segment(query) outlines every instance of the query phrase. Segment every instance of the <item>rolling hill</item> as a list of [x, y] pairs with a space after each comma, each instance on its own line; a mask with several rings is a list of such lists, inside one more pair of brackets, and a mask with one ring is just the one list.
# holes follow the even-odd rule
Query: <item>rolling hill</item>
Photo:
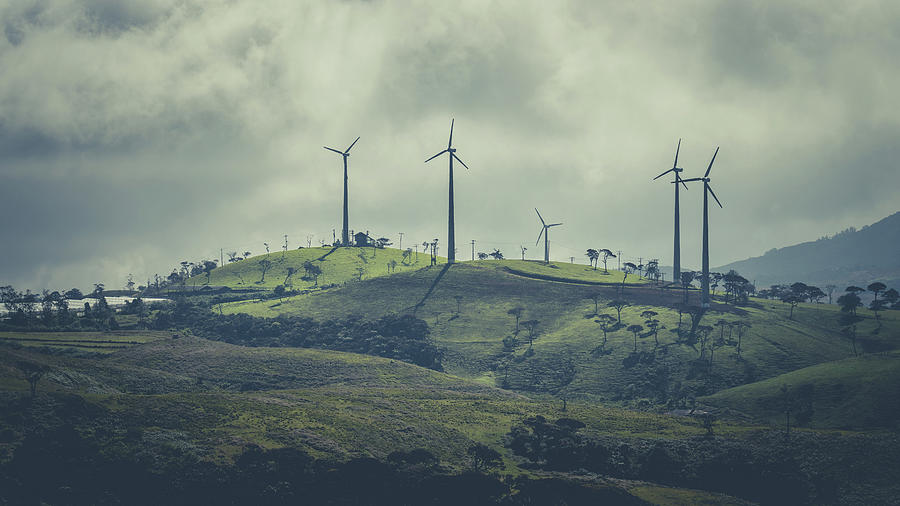
[[[795, 415], [806, 416], [810, 419], [805, 425], [818, 428], [857, 430], [884, 428], [896, 428], [900, 422], [900, 398], [893, 394], [900, 391], [900, 351], [867, 354], [838, 361], [825, 363], [801, 369], [762, 381], [721, 391], [700, 400], [705, 404], [747, 415], [757, 422], [783, 424], [785, 420], [784, 407], [786, 402], [793, 402]], [[804, 404], [809, 404], [808, 413], [804, 414]], [[780, 389], [785, 385], [789, 388], [786, 393]]]
[[[567, 395], [581, 399], [615, 400], [631, 405], [668, 403], [779, 375], [797, 369], [852, 356], [851, 345], [840, 332], [839, 313], [832, 307], [812, 304], [799, 306], [791, 319], [786, 305], [758, 299], [744, 307], [716, 303], [699, 324], [706, 325], [744, 321], [752, 326], [743, 339], [740, 359], [733, 345], [721, 348], [710, 367], [700, 360], [699, 344], [683, 339], [691, 323], [687, 315], [680, 326], [677, 306], [684, 292], [645, 284], [599, 285], [577, 275], [616, 279], [616, 275], [603, 276], [582, 265], [560, 264], [557, 269], [521, 261], [485, 261], [407, 271], [277, 300], [235, 302], [223, 305], [223, 312], [272, 317], [283, 315], [308, 317], [320, 321], [343, 318], [351, 314], [373, 319], [389, 313], [412, 313], [428, 322], [434, 343], [444, 350], [444, 369], [459, 376], [533, 395], [560, 395], [562, 387], [553, 379], [561, 364], [571, 362], [575, 368], [574, 380], [564, 388]], [[889, 349], [897, 345], [891, 337], [900, 327], [900, 318], [893, 312], [884, 314], [880, 327], [870, 316], [858, 324], [860, 341], [868, 350]], [[622, 326], [609, 332], [607, 344], [600, 349], [604, 333], [595, 321], [593, 295], [597, 295], [600, 312], [616, 316], [616, 310], [604, 306], [613, 299], [626, 299], [630, 304], [622, 310]], [[624, 327], [634, 324], [645, 325], [644, 311], [654, 311], [662, 327], [655, 337], [645, 329], [636, 336]], [[508, 312], [517, 306], [524, 309], [521, 321], [538, 320], [532, 345], [524, 325], [516, 332], [514, 317]], [[732, 330], [717, 327], [713, 333], [736, 340]], [[554, 270], [554, 281], [548, 281], [539, 269]]]
[[852, 284], [864, 286], [874, 281], [881, 281], [891, 286], [900, 286], [900, 211], [875, 223], [857, 230], [850, 229], [826, 238], [768, 251], [763, 255], [717, 267], [712, 270], [724, 273], [733, 268], [749, 280], [756, 280], [759, 289], [771, 285], [799, 281], [820, 286], [834, 284], [841, 288]]

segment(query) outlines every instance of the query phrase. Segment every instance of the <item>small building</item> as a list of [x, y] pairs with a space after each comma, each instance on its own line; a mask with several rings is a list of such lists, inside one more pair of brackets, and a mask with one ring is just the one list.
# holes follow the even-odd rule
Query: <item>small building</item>
[[354, 245], [358, 247], [373, 247], [375, 242], [367, 233], [359, 232], [354, 235]]

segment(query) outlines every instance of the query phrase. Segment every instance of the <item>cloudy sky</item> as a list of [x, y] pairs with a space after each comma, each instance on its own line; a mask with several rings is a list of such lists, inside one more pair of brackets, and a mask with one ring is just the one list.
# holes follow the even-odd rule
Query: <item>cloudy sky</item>
[[[680, 162], [688, 177], [701, 175], [717, 145], [722, 147], [710, 177], [725, 209], [711, 209], [711, 263], [718, 265], [875, 221], [898, 210], [900, 142], [900, 2], [520, 2], [394, 2], [236, 1], [0, 0], [0, 229], [3, 239], [0, 283], [32, 288], [86, 286], [96, 281], [120, 288], [129, 272], [140, 282], [154, 273], [166, 274], [178, 261], [217, 257], [220, 249], [262, 253], [264, 241], [279, 246], [287, 233], [290, 247], [331, 238], [341, 219], [341, 161], [321, 146], [344, 148], [361, 135], [350, 159], [350, 227], [410, 244], [437, 237], [446, 242], [447, 162], [422, 162], [445, 147], [451, 117], [456, 119], [454, 143], [471, 170], [456, 173], [459, 257], [495, 247], [514, 258], [525, 244], [528, 257], [539, 257], [537, 206], [547, 219], [566, 223], [552, 231], [554, 259], [583, 261], [587, 246], [621, 250], [626, 258], [653, 257], [671, 263], [672, 185], [650, 179], [671, 166], [677, 139], [683, 138]], [[683, 262], [699, 265], [701, 189], [683, 192]]]

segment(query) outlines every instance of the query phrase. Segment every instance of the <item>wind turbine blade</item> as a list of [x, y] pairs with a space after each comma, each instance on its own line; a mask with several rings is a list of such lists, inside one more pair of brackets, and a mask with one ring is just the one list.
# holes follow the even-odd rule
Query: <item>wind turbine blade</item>
[[723, 206], [719, 200], [716, 196], [711, 187], [707, 184], [705, 186], [707, 190], [708, 190], [715, 200], [720, 207], [721, 208], [723, 208]]
[[675, 159], [673, 165], [673, 171], [677, 166], [677, 162], [680, 149], [680, 146], [681, 140], [679, 137], [679, 139], [676, 151]]
[[652, 179], [655, 180], [673, 171], [675, 169], [670, 169], [659, 175]]
[[339, 154], [344, 155], [344, 153], [338, 150], [326, 146], [322, 146], [326, 149]]
[[679, 177], [676, 172], [676, 186], [680, 180], [682, 185], [687, 191], [688, 187], [685, 183], [684, 180]]
[[545, 230], [545, 227], [542, 227], [541, 232], [540, 232], [535, 244], [536, 246], [538, 245], [543, 234]]
[[346, 149], [345, 153], [349, 153], [349, 152], [356, 143], [360, 138], [361, 137], [357, 137], [357, 139]]
[[548, 228], [561, 225], [564, 223], [555, 223], [553, 224], [547, 225], [547, 229]]
[[454, 126], [455, 119], [455, 118], [451, 120], [451, 127], [449, 139], [448, 144], [448, 149], [450, 149], [452, 144], [453, 124]]
[[691, 178], [687, 179], [681, 179], [682, 182], [687, 182], [700, 181], [704, 178]]
[[542, 217], [536, 207], [535, 210], [541, 221], [543, 226], [547, 225], [546, 224]]
[[469, 168], [455, 153], [451, 153], [451, 156], [461, 163], [468, 171], [469, 169]]
[[440, 152], [426, 160], [425, 163], [447, 152], [447, 150], [444, 150]]
[[703, 175], [704, 178], [708, 177], [717, 154], [719, 149], [719, 147], [718, 146], [713, 156], [706, 172], [704, 176]]

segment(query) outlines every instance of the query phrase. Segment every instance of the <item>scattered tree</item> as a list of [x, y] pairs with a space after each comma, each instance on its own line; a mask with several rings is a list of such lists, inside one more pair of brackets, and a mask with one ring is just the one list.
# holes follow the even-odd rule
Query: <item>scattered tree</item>
[[501, 253], [499, 249], [494, 249], [494, 251], [489, 255], [496, 260], [501, 260], [504, 258], [502, 253]]
[[606, 249], [599, 250], [600, 259], [604, 264], [604, 273], [608, 275], [607, 262], [609, 258], [616, 258], [616, 254], [615, 256], [610, 249]]
[[304, 262], [303, 266], [305, 273], [305, 279], [314, 281], [314, 286], [317, 287], [318, 285], [318, 278], [322, 273], [321, 267], [315, 263], [309, 260]]
[[592, 265], [595, 271], [597, 269], [597, 265], [600, 254], [598, 250], [592, 248], [586, 249], [586, 255], [589, 260], [589, 265]]
[[522, 315], [525, 309], [519, 306], [517, 306], [507, 311], [507, 313], [515, 318], [515, 323], [516, 327], [515, 330], [515, 334], [518, 335], [519, 331], [519, 322]]
[[265, 283], [265, 276], [267, 272], [271, 267], [271, 261], [265, 258], [264, 258], [259, 261], [258, 265], [261, 271], [261, 278], [259, 283]]
[[47, 371], [44, 366], [31, 362], [22, 361], [17, 364], [17, 367], [21, 370], [29, 384], [30, 392], [32, 398], [36, 397], [36, 388], [39, 381], [45, 374]]
[[536, 329], [540, 321], [535, 319], [524, 321], [521, 323], [528, 329], [529, 333], [529, 348], [533, 348], [533, 342], [535, 334]]
[[483, 472], [501, 465], [502, 461], [501, 455], [495, 450], [481, 443], [476, 443], [468, 448], [467, 453], [471, 459], [473, 472]]
[[632, 332], [634, 337], [634, 352], [637, 352], [637, 339], [639, 334], [643, 331], [644, 327], [637, 324], [633, 324], [628, 326], [626, 330]]
[[622, 324], [621, 319], [621, 313], [622, 309], [630, 305], [630, 303], [622, 299], [614, 299], [607, 303], [607, 307], [614, 308], [617, 312], [617, 321], [620, 326]]
[[478, 252], [477, 256], [479, 260], [485, 260], [488, 258], [488, 254], [483, 252]]
[[595, 310], [593, 314], [595, 315], [599, 314], [598, 304], [603, 295], [597, 292], [593, 292], [589, 294], [588, 293], [587, 298], [593, 301], [595, 306]]
[[684, 292], [684, 304], [688, 304], [688, 290], [693, 282], [697, 277], [697, 273], [690, 271], [682, 271], [680, 274], [681, 279], [680, 279]]

